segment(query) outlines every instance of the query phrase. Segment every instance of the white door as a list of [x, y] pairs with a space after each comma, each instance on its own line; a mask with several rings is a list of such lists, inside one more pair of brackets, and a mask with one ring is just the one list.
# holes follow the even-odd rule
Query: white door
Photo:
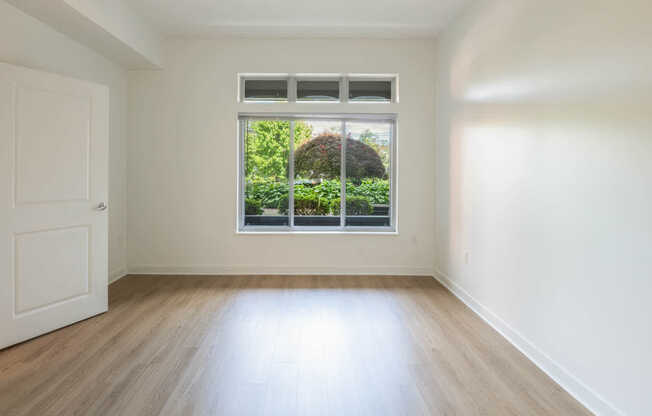
[[108, 307], [107, 289], [108, 279], [108, 216], [106, 208], [108, 189], [108, 87], [20, 67], [0, 63], [0, 349], [106, 311]]

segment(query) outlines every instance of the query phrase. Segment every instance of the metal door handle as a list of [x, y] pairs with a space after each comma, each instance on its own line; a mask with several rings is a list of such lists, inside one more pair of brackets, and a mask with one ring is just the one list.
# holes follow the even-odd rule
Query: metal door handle
[[108, 207], [104, 202], [100, 202], [98, 206], [95, 208], [99, 211], [105, 211]]

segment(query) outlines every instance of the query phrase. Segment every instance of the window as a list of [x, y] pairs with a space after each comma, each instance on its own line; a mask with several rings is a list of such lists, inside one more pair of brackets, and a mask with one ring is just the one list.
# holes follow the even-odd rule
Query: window
[[392, 98], [392, 82], [388, 80], [384, 81], [362, 80], [351, 80], [349, 83], [349, 101], [386, 102], [391, 102]]
[[398, 102], [398, 75], [338, 74], [244, 74], [239, 75], [240, 95], [239, 100], [243, 102], [311, 102], [359, 102], [394, 103]]
[[327, 81], [319, 80], [315, 81], [305, 80], [297, 80], [297, 101], [339, 101], [340, 97], [340, 84], [338, 80]]
[[288, 81], [285, 79], [246, 79], [244, 82], [244, 96], [246, 101], [288, 101]]
[[391, 231], [395, 229], [394, 193], [395, 115], [364, 115], [268, 116], [261, 114], [239, 116], [241, 137], [240, 141], [241, 159], [239, 195], [239, 231], [294, 231], [311, 230], [334, 231]]

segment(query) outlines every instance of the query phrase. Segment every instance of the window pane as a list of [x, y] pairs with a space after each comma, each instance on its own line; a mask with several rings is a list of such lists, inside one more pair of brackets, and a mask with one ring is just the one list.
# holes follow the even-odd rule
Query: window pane
[[339, 81], [297, 81], [297, 101], [335, 101], [339, 100]]
[[346, 151], [346, 214], [345, 225], [361, 227], [370, 226], [390, 226], [390, 189], [392, 124], [375, 122], [347, 122], [346, 127], [347, 142]]
[[295, 122], [294, 181], [294, 226], [340, 226], [340, 215], [341, 167], [341, 128], [343, 124], [339, 121], [301, 120]]
[[391, 94], [392, 86], [392, 81], [353, 81], [352, 79], [349, 83], [349, 100], [356, 101], [390, 102], [392, 98]]
[[285, 226], [290, 225], [287, 210], [289, 190], [288, 172], [290, 127], [290, 121], [265, 120], [259, 121], [250, 120], [245, 122], [246, 132], [244, 146], [245, 199], [244, 204], [245, 216], [244, 225], [273, 226]]
[[250, 101], [287, 101], [287, 88], [288, 80], [245, 80], [245, 100]]

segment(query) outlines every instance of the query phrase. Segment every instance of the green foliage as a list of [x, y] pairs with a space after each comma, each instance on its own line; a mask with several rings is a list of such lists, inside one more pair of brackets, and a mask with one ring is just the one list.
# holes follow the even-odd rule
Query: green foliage
[[294, 199], [294, 207], [295, 215], [328, 215], [330, 211], [330, 205], [329, 200], [321, 198], [314, 196], [309, 196], [307, 197], [299, 197]]
[[[289, 188], [289, 184], [266, 179], [256, 179], [247, 181], [246, 197], [259, 201], [264, 208], [278, 208], [281, 215], [286, 215], [287, 211]], [[347, 180], [347, 199], [352, 201], [352, 198], [361, 197], [370, 204], [389, 205], [389, 181], [385, 179], [368, 178], [362, 180], [357, 185]], [[307, 183], [295, 183], [295, 201], [306, 199], [322, 201], [327, 201], [328, 206], [332, 207], [334, 202], [340, 198], [341, 185], [339, 179], [324, 180], [317, 184]], [[357, 203], [346, 210], [352, 215], [368, 215], [366, 214], [351, 214], [357, 205]], [[339, 207], [339, 202], [335, 204]]]
[[389, 181], [385, 179], [369, 178], [362, 180], [357, 186], [350, 182], [347, 182], [347, 195], [352, 196], [362, 196], [368, 198], [372, 204], [389, 204], [390, 188]]
[[[346, 201], [346, 215], [369, 215], [373, 212], [373, 208], [368, 198], [361, 196], [347, 196]], [[340, 197], [331, 201], [331, 211], [334, 216], [340, 215], [341, 202]]]
[[[288, 121], [265, 120], [248, 122], [245, 143], [245, 160], [246, 194], [245, 209], [247, 215], [261, 215], [264, 209], [278, 209], [280, 214], [287, 214], [289, 189], [288, 172], [290, 125]], [[298, 176], [312, 180], [298, 180], [294, 187], [295, 211], [297, 215], [327, 215], [336, 209], [339, 214], [339, 201], [341, 190], [340, 178], [341, 136], [335, 133], [325, 133], [313, 139], [311, 126], [298, 120], [295, 124], [294, 144], [295, 148], [295, 169]], [[372, 211], [371, 204], [389, 204], [389, 184], [385, 167], [388, 163], [388, 147], [377, 143], [377, 139], [371, 131], [361, 133], [360, 140], [347, 140], [347, 210], [351, 215], [363, 215]]]
[[287, 198], [289, 191], [289, 186], [287, 182], [280, 182], [269, 179], [256, 178], [247, 181], [246, 195], [254, 199], [260, 200], [264, 208], [278, 208], [280, 200], [284, 197]]
[[[301, 215], [312, 216], [319, 215], [329, 215], [331, 206], [329, 200], [313, 195], [295, 196], [294, 201], [294, 215]], [[287, 215], [288, 211], [288, 200], [286, 196], [281, 201], [279, 205], [279, 213], [282, 215]]]
[[[340, 177], [341, 171], [341, 136], [334, 133], [325, 133], [308, 141], [299, 147], [295, 153], [295, 170], [298, 175], [315, 179], [335, 179]], [[358, 140], [347, 140], [346, 157], [346, 169], [347, 177], [357, 180], [364, 178], [383, 178], [386, 174], [385, 168], [382, 161], [374, 149], [368, 145]]]
[[314, 184], [299, 183], [295, 184], [295, 199], [298, 197], [306, 197], [313, 196], [324, 199], [331, 200], [340, 196], [341, 188], [341, 184], [339, 180], [325, 180], [320, 183]]
[[[279, 120], [266, 120], [264, 121], [254, 121], [248, 123], [245, 141], [245, 176], [253, 178], [288, 178], [289, 143], [290, 133], [290, 122]], [[295, 146], [299, 146], [308, 140], [312, 134], [312, 127], [300, 121], [295, 123]]]
[[264, 213], [263, 209], [261, 206], [261, 201], [251, 198], [246, 198], [245, 201], [245, 214], [248, 215], [260, 215]]

